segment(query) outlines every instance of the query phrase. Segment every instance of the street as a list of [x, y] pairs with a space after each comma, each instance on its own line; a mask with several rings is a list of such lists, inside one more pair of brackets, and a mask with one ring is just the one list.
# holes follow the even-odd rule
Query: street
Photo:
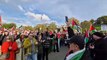
[[68, 49], [67, 47], [61, 47], [60, 50], [60, 52], [54, 52], [56, 53], [52, 52], [50, 53], [49, 56], [49, 60], [64, 60], [66, 53]]

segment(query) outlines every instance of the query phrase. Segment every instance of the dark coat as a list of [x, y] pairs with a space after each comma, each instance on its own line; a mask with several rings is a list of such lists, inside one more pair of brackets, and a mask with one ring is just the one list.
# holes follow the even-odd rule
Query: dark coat
[[4, 38], [4, 37], [1, 33], [0, 38], [0, 45], [2, 45], [2, 42]]
[[96, 47], [92, 50], [92, 51], [94, 55], [94, 60], [107, 60], [107, 39], [101, 39], [97, 41], [96, 41], [94, 46]]
[[70, 39], [73, 35], [74, 37], [74, 32], [72, 28], [70, 27], [66, 28], [68, 29], [68, 36]]

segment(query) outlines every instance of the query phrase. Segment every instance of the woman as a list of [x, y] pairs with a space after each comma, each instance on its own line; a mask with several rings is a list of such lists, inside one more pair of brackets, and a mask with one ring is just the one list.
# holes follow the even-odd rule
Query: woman
[[25, 60], [37, 60], [37, 51], [38, 53], [37, 46], [38, 42], [37, 41], [34, 37], [33, 33], [31, 33], [27, 36], [29, 37], [25, 39], [23, 43], [23, 46], [25, 50], [24, 53], [25, 51]]
[[11, 36], [7, 36], [6, 39], [6, 40], [2, 45], [2, 53], [5, 57], [5, 60], [16, 60], [16, 55], [15, 57], [16, 52], [18, 49], [17, 43], [13, 41]]

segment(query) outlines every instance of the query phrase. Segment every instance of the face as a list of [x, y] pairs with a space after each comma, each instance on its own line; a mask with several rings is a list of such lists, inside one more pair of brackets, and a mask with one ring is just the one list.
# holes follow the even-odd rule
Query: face
[[10, 42], [12, 40], [8, 37], [6, 37], [6, 41]]
[[75, 52], [79, 50], [79, 46], [77, 44], [73, 43], [71, 43], [70, 46], [70, 51], [71, 49], [74, 53]]
[[97, 40], [102, 38], [95, 35], [93, 35], [93, 37], [96, 41]]
[[5, 35], [8, 35], [8, 32], [5, 32]]

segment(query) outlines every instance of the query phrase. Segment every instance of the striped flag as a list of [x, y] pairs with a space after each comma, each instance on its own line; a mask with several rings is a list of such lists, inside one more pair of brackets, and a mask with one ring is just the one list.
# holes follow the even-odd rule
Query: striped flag
[[84, 49], [78, 51], [71, 54], [66, 57], [66, 60], [80, 60], [83, 55], [85, 51], [85, 47]]
[[72, 23], [72, 28], [77, 30], [79, 33], [81, 30], [78, 24], [73, 20], [72, 19], [71, 25]]
[[89, 39], [89, 31], [86, 31], [85, 34], [85, 39], [84, 40], [85, 44], [88, 43]]

